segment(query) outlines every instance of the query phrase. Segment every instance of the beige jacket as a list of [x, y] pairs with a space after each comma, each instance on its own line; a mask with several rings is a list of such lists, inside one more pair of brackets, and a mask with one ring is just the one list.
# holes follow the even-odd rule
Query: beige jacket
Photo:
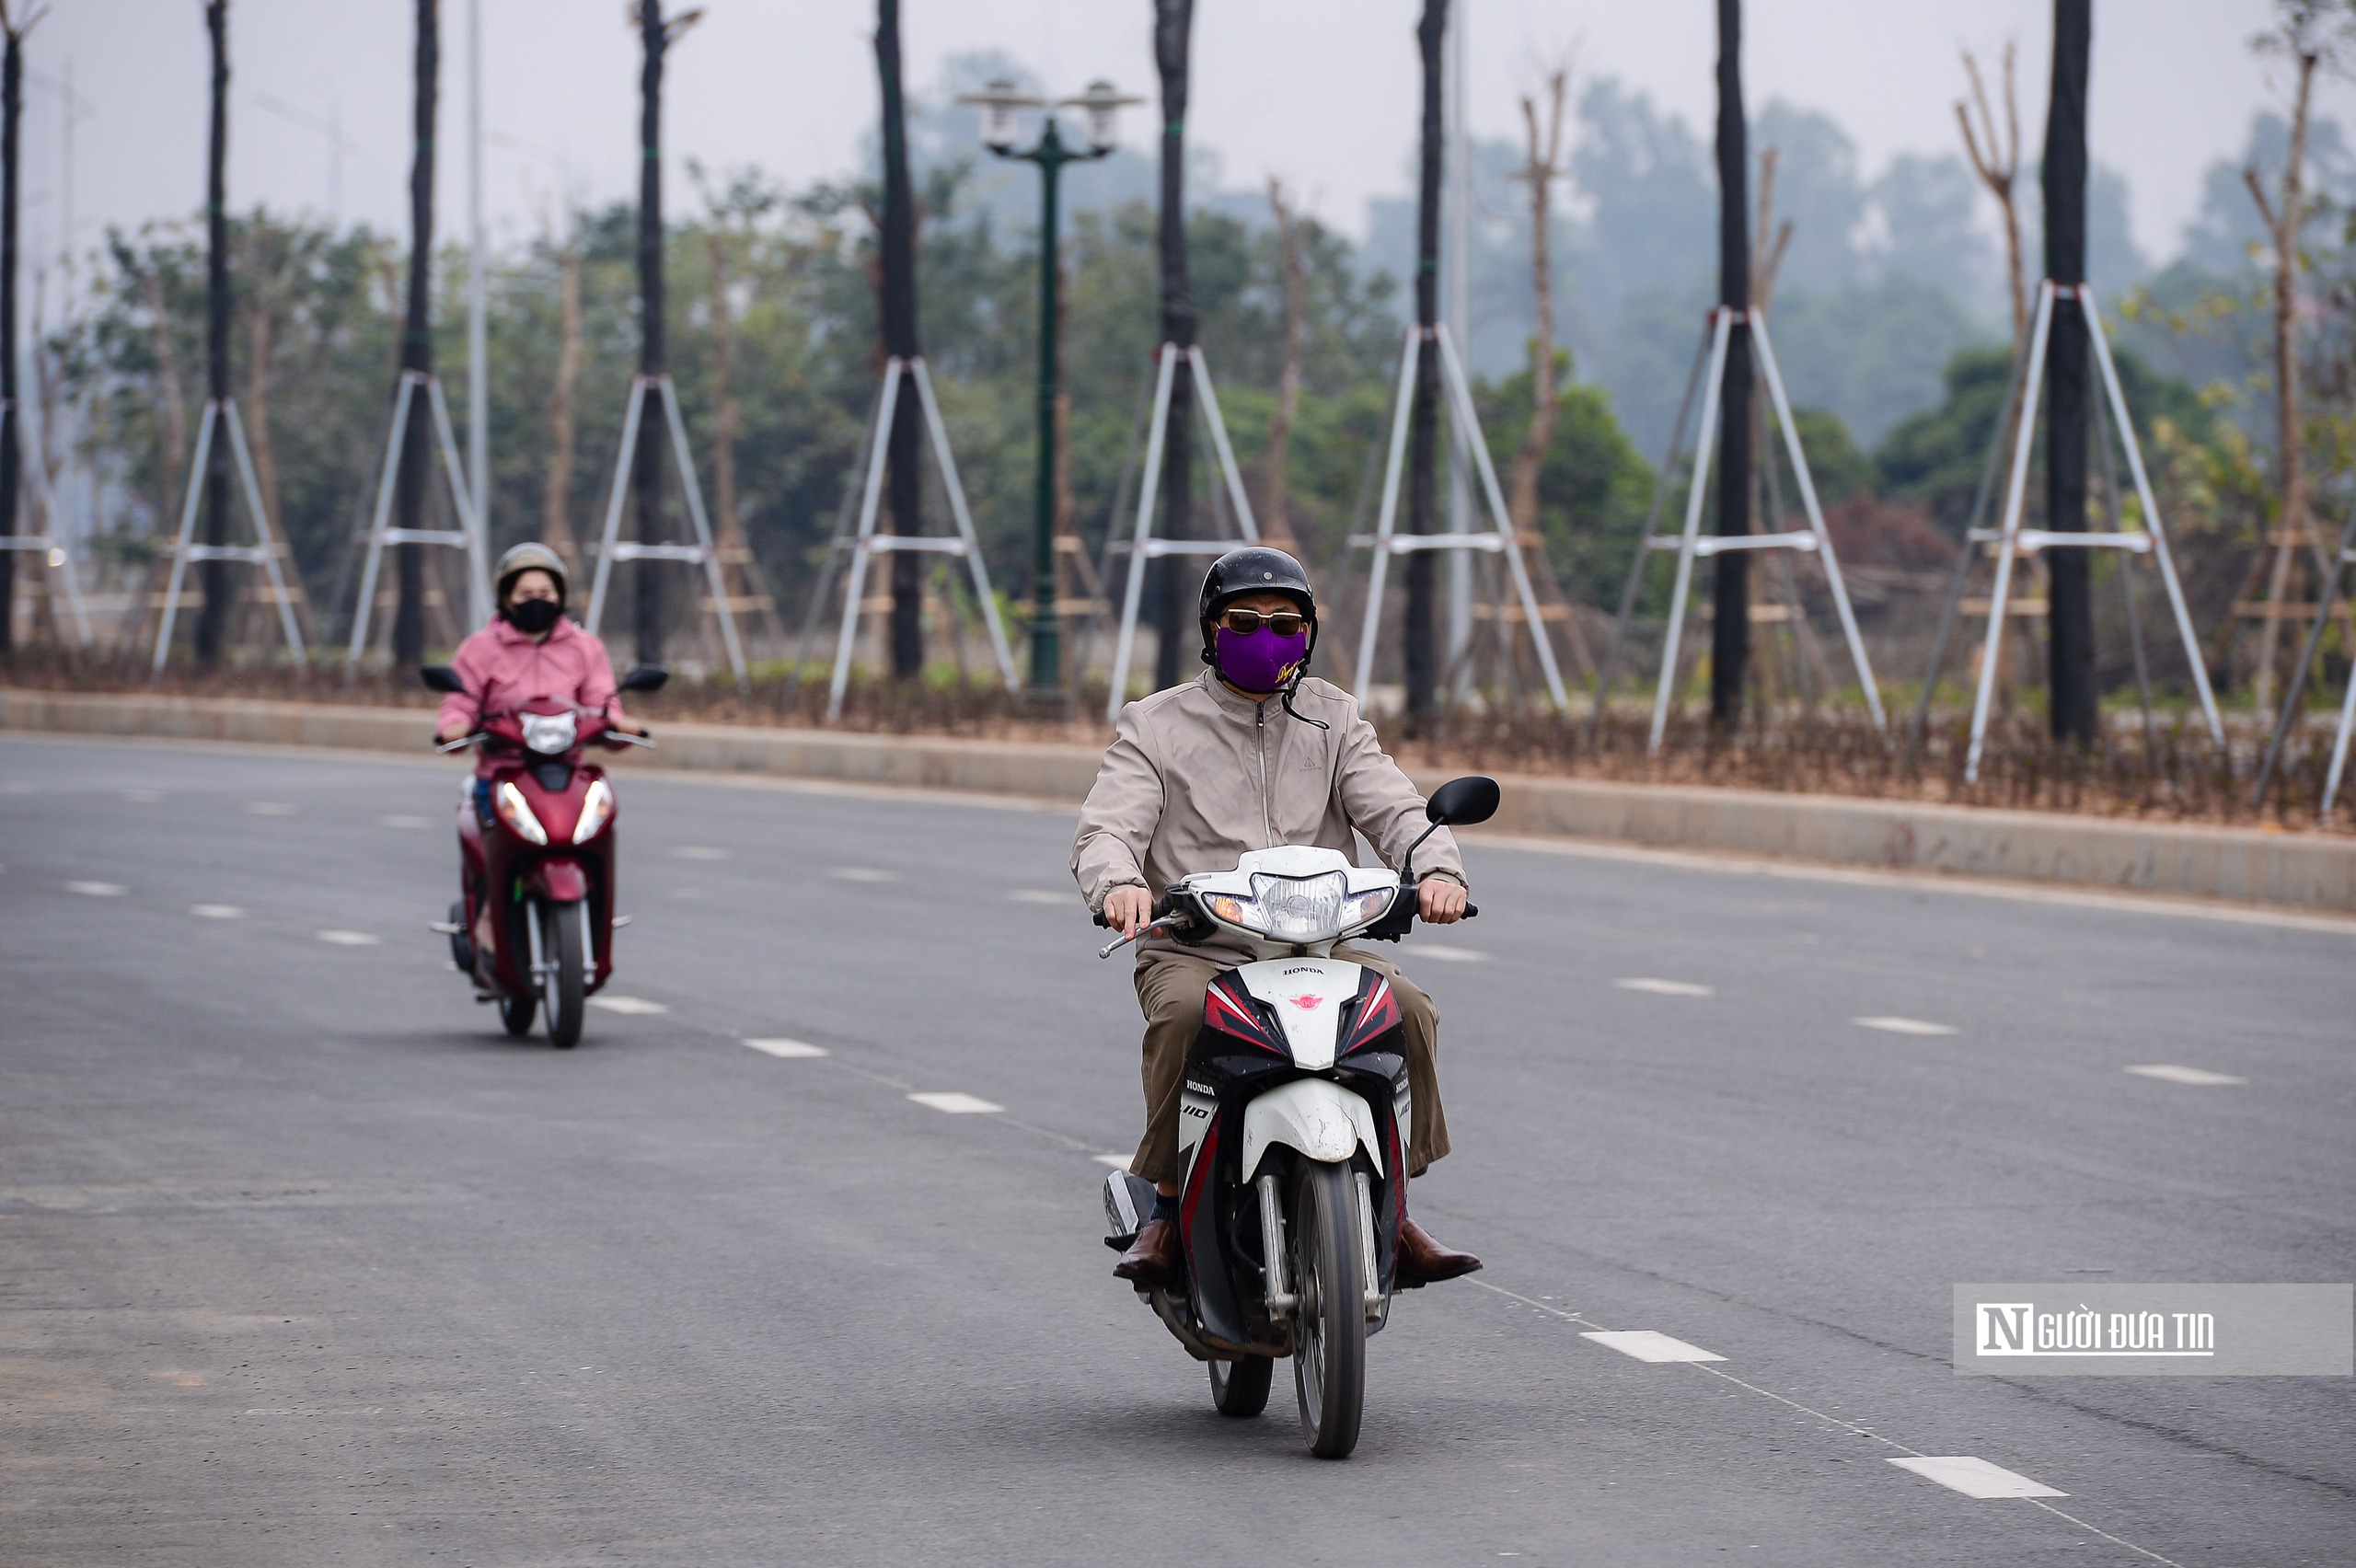
[[[1293, 700], [1299, 712], [1332, 726], [1326, 730], [1293, 719], [1276, 698], [1257, 702], [1229, 688], [1207, 669], [1197, 680], [1126, 705], [1080, 814], [1071, 868], [1091, 911], [1116, 887], [1134, 884], [1159, 893], [1189, 873], [1233, 870], [1242, 852], [1290, 844], [1330, 847], [1357, 860], [1355, 835], [1363, 835], [1385, 865], [1395, 868], [1427, 825], [1423, 798], [1384, 751], [1352, 696], [1318, 678], [1301, 680]], [[1416, 850], [1416, 870], [1466, 882], [1457, 845], [1443, 827]], [[1216, 936], [1196, 951], [1227, 949], [1248, 957], [1242, 941]], [[1147, 951], [1177, 945], [1158, 940], [1142, 944]]]

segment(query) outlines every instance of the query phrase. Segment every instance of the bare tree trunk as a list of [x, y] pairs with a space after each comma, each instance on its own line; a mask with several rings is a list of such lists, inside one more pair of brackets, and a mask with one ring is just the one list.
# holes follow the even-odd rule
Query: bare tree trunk
[[[1189, 94], [1190, 40], [1193, 0], [1155, 0], [1155, 52], [1161, 85], [1163, 133], [1161, 140], [1159, 241], [1161, 271], [1161, 340], [1184, 352], [1195, 344], [1198, 321], [1189, 277], [1184, 195], [1184, 127]], [[1183, 363], [1173, 369], [1164, 449], [1164, 534], [1171, 538], [1193, 538], [1194, 391], [1190, 370]], [[1195, 615], [1199, 578], [1182, 564], [1196, 558], [1172, 555], [1161, 561], [1156, 689], [1179, 684], [1199, 645]]]
[[[1422, 106], [1417, 226], [1416, 320], [1421, 344], [1410, 417], [1409, 478], [1409, 529], [1414, 534], [1434, 533], [1438, 516], [1436, 451], [1441, 381], [1438, 335], [1438, 257], [1444, 155], [1444, 50], [1449, 0], [1426, 0], [1417, 32], [1422, 68]], [[1438, 669], [1433, 551], [1417, 550], [1408, 556], [1404, 663], [1406, 709], [1411, 729], [1424, 724], [1435, 711]]]
[[549, 404], [549, 455], [542, 513], [541, 540], [571, 565], [577, 567], [577, 548], [570, 513], [576, 454], [575, 396], [582, 352], [583, 322], [581, 263], [576, 236], [569, 234], [558, 253], [560, 321], [560, 350]]
[[1287, 468], [1290, 435], [1296, 420], [1302, 384], [1307, 314], [1307, 278], [1297, 218], [1279, 181], [1272, 176], [1268, 182], [1268, 195], [1277, 231], [1278, 259], [1284, 284], [1285, 329], [1276, 408], [1272, 418], [1261, 466], [1259, 524], [1264, 541], [1298, 555], [1299, 546], [1289, 521]]
[[[212, 50], [212, 92], [208, 165], [207, 234], [207, 396], [217, 406], [225, 406], [229, 394], [229, 345], [231, 308], [225, 183], [229, 69], [227, 52], [227, 0], [208, 0], [205, 15]], [[202, 606], [197, 621], [195, 641], [198, 662], [208, 669], [218, 663], [231, 606], [228, 561], [217, 559], [202, 562]], [[226, 432], [216, 431], [204, 483], [204, 542], [216, 547], [227, 543], [229, 498]]]
[[[1720, 189], [1720, 306], [1727, 310], [1747, 310], [1750, 302], [1747, 128], [1740, 74], [1741, 0], [1718, 0], [1719, 53], [1717, 66], [1718, 108], [1716, 146]], [[1749, 550], [1730, 550], [1715, 558], [1710, 717], [1714, 729], [1730, 730], [1740, 718], [1750, 650]], [[1752, 364], [1748, 324], [1731, 330], [1724, 369], [1716, 533], [1728, 537], [1750, 533]]]
[[[911, 360], [920, 352], [916, 271], [917, 213], [908, 158], [902, 83], [898, 0], [879, 0], [875, 47], [882, 93], [884, 202], [879, 258], [883, 333], [886, 355]], [[890, 524], [893, 533], [919, 535], [923, 420], [920, 397], [912, 375], [901, 378], [886, 455]], [[889, 555], [892, 591], [891, 658], [895, 677], [916, 677], [923, 669], [922, 580], [924, 558], [913, 550]]]
[[2021, 341], [2028, 325], [2028, 311], [2016, 193], [2021, 145], [2015, 73], [2015, 49], [2008, 40], [2003, 59], [2006, 139], [2000, 147], [1997, 130], [1976, 59], [1967, 49], [1962, 56], [1980, 119], [1977, 133], [1968, 105], [1960, 99], [1954, 106], [1970, 162], [1977, 175], [1997, 199], [2003, 216], [2006, 251], [2006, 277], [2010, 296], [2015, 342]]
[[2253, 168], [2245, 168], [2245, 179], [2268, 230], [2274, 255], [2273, 368], [2277, 389], [2278, 467], [2281, 495], [2254, 696], [2258, 712], [2270, 715], [2274, 705], [2274, 670], [2281, 611], [2286, 601], [2293, 556], [2310, 538], [2297, 355], [2299, 239], [2307, 214], [2304, 179], [2312, 86], [2319, 55], [2309, 48], [2296, 52], [2297, 77], [2290, 141], [2277, 198], [2270, 201]]
[[[409, 261], [400, 364], [403, 372], [432, 373], [433, 362], [431, 321], [434, 157], [438, 86], [438, 0], [417, 0], [413, 100], [413, 158], [410, 183], [411, 247]], [[397, 480], [396, 525], [409, 530], [424, 527], [423, 511], [430, 492], [433, 432], [427, 399], [415, 396], [410, 402]], [[398, 596], [393, 625], [392, 655], [396, 664], [413, 665], [422, 659], [425, 642], [424, 546], [397, 546]]]
[[1530, 421], [1508, 472], [1507, 510], [1516, 532], [1527, 535], [1539, 527], [1539, 479], [1556, 429], [1559, 407], [1551, 259], [1551, 195], [1553, 183], [1561, 177], [1560, 143], [1567, 73], [1558, 69], [1548, 76], [1549, 111], [1542, 133], [1537, 102], [1527, 96], [1520, 99], [1528, 146], [1523, 176], [1529, 187], [1534, 316], [1534, 330], [1530, 348], [1533, 401]]
[[[2046, 274], [2060, 287], [2085, 282], [2086, 111], [2092, 0], [2054, 0], [2055, 32], [2050, 99], [2042, 169]], [[2080, 533], [2086, 528], [2087, 467], [2091, 385], [2084, 306], [2074, 293], [2055, 302], [2047, 352], [2047, 469], [2049, 528]], [[2093, 742], [2100, 721], [2094, 682], [2094, 633], [2089, 553], [2082, 548], [2047, 549], [2050, 729], [2055, 741]]]

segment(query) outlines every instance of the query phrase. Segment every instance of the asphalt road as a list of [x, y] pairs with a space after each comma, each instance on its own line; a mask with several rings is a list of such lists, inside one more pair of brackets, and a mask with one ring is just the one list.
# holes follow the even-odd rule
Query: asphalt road
[[[1415, 1188], [1418, 1216], [1489, 1263], [1478, 1278], [1403, 1297], [1372, 1349], [1366, 1437], [1346, 1464], [1305, 1456], [1286, 1376], [1257, 1422], [1213, 1415], [1202, 1372], [1109, 1273], [1096, 1191], [1138, 1120], [1134, 1000], [1064, 874], [1069, 814], [1003, 804], [635, 775], [621, 781], [625, 908], [618, 975], [576, 1053], [504, 1038], [425, 928], [450, 898], [456, 772], [446, 762], [1, 738], [0, 767], [0, 1563], [1154, 1563], [2346, 1564], [2356, 1551], [2356, 1406], [2347, 1379], [1959, 1378], [1948, 1367], [1950, 1286], [1967, 1280], [2348, 1281], [2356, 1272], [2355, 933], [1478, 845], [1467, 853], [1484, 917], [1404, 951], [1445, 1015], [1442, 1070], [1458, 1152]], [[2067, 1495], [1976, 1500], [1886, 1461], [1908, 1454], [1979, 1457]], [[1653, 1329], [1726, 1359], [1648, 1365], [1581, 1334]], [[2203, 1088], [2127, 1072], [2180, 1064], [2246, 1080]], [[975, 1095], [1002, 1111], [949, 1115], [910, 1095]], [[1957, 1032], [1897, 1034], [1852, 1021], [1895, 1015]], [[780, 1058], [745, 1041], [793, 1039], [828, 1054]]]

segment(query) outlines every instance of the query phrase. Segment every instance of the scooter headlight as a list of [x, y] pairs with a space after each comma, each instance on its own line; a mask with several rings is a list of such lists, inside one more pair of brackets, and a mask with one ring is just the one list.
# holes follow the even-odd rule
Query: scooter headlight
[[510, 828], [531, 844], [544, 847], [548, 842], [547, 833], [514, 782], [509, 781], [501, 784], [493, 795], [497, 813]]
[[1253, 904], [1257, 906], [1259, 931], [1277, 940], [1306, 944], [1327, 940], [1338, 935], [1344, 925], [1344, 911], [1349, 901], [1345, 873], [1334, 871], [1309, 878], [1289, 878], [1262, 875], [1253, 876]]
[[572, 749], [578, 735], [577, 715], [569, 711], [557, 714], [525, 713], [521, 717], [521, 728], [525, 748], [536, 754], [545, 755], [560, 755]]
[[614, 798], [607, 781], [601, 778], [593, 781], [586, 792], [572, 842], [576, 845], [585, 844], [603, 829], [613, 812]]

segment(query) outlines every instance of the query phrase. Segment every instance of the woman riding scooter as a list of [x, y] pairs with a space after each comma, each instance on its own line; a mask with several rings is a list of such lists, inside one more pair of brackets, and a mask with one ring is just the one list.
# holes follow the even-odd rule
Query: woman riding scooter
[[[612, 729], [644, 737], [646, 730], [630, 726], [623, 715], [608, 655], [600, 640], [562, 615], [569, 578], [562, 559], [543, 543], [526, 542], [509, 549], [498, 562], [496, 582], [497, 618], [459, 644], [452, 665], [465, 690], [444, 696], [437, 720], [437, 740], [447, 745], [475, 732], [485, 714], [516, 710], [536, 700], [545, 699], [606, 713]], [[494, 758], [479, 754], [473, 793], [479, 820], [489, 821]], [[489, 942], [487, 928], [470, 933], [478, 943]], [[469, 898], [470, 906], [483, 910], [485, 902]]]

